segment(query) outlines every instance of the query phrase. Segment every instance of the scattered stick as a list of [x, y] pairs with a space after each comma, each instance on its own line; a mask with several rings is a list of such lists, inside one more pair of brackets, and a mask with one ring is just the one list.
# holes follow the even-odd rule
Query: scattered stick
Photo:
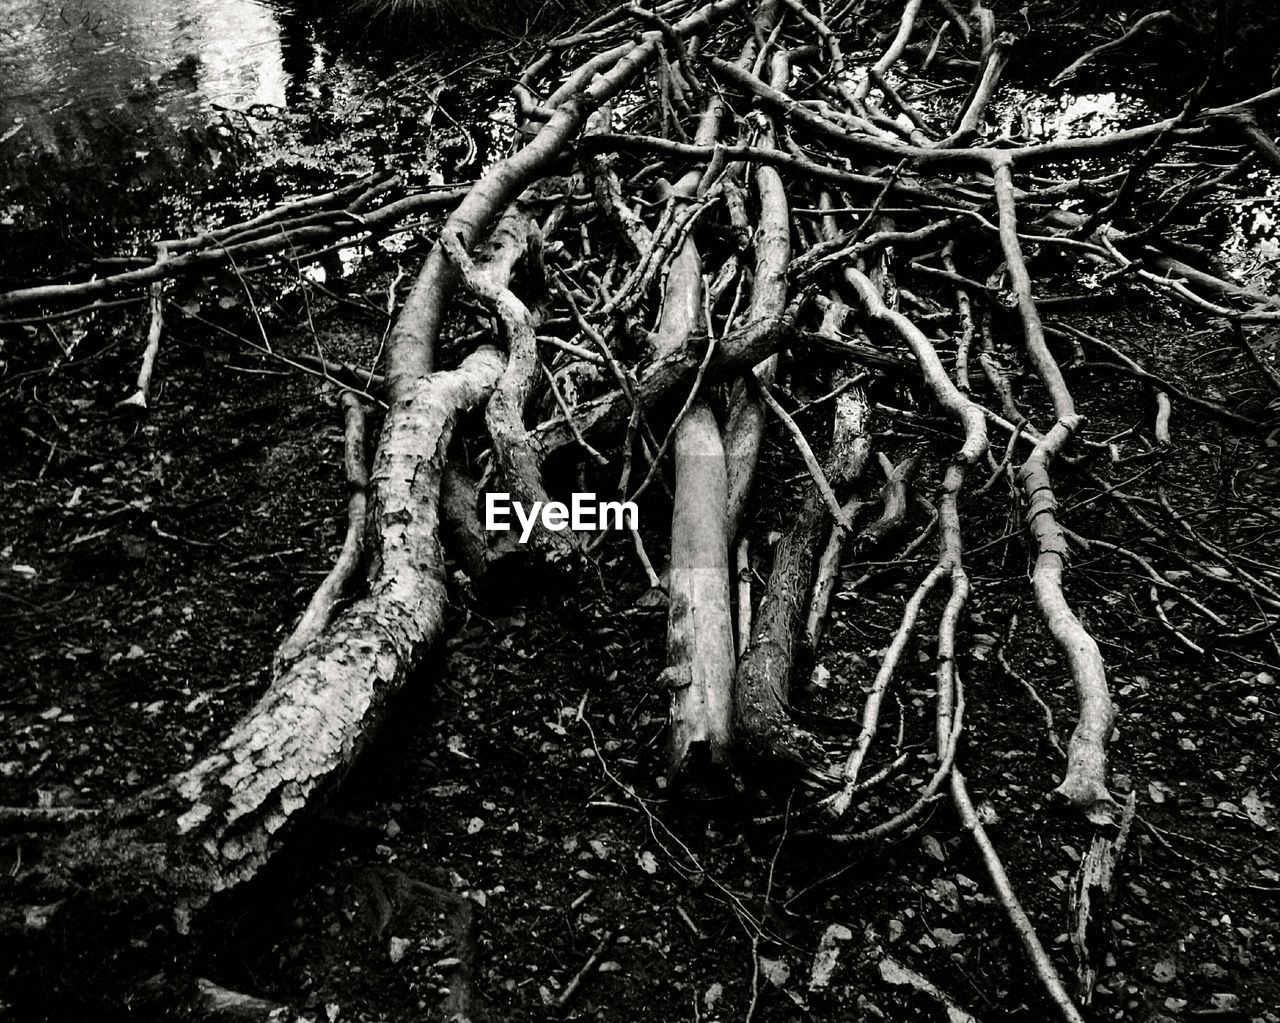
[[1085, 1023], [1084, 1018], [1066, 990], [1057, 971], [1039, 939], [1034, 926], [1017, 897], [1003, 865], [974, 808], [964, 779], [959, 771], [953, 770], [951, 777], [951, 792], [963, 827], [973, 839], [995, 890], [997, 897], [1022, 945], [1035, 974], [1064, 1023]]
[[337, 605], [356, 575], [363, 553], [367, 513], [367, 493], [369, 478], [366, 462], [365, 413], [359, 398], [349, 391], [342, 394], [340, 401], [344, 414], [344, 469], [348, 489], [347, 528], [342, 547], [335, 564], [315, 592], [290, 636], [279, 646], [274, 661], [274, 672], [277, 677], [301, 655], [308, 645], [324, 633], [332, 619]]
[[1271, 362], [1263, 358], [1245, 333], [1239, 322], [1234, 320], [1229, 324], [1233, 339], [1247, 360], [1255, 369], [1265, 382], [1273, 396], [1280, 396], [1280, 373]]
[[[135, 393], [117, 404], [119, 408], [134, 407], [144, 411], [148, 409], [151, 381], [159, 348], [163, 326], [164, 294], [164, 282], [156, 279], [149, 287], [149, 299], [150, 319], [147, 340], [137, 378]], [[156, 246], [156, 266], [162, 265], [169, 257], [169, 250], [163, 242]]]
[[65, 829], [79, 825], [96, 817], [101, 811], [90, 808], [68, 807], [19, 807], [5, 806], [0, 808], [0, 831], [31, 832]]
[[564, 1009], [580, 989], [584, 981], [597, 966], [614, 938], [614, 931], [608, 929], [601, 938], [583, 965], [567, 983], [555, 1000], [555, 1007], [559, 1010]]
[[1008, 677], [1019, 683], [1032, 701], [1040, 711], [1044, 719], [1048, 740], [1055, 751], [1065, 758], [1066, 754], [1056, 730], [1052, 710], [1039, 694], [1032, 683], [1016, 670], [1008, 660], [1007, 652], [1018, 624], [1018, 615], [1012, 615], [1004, 636], [996, 647], [997, 662]]
[[1071, 78], [1085, 65], [1104, 53], [1121, 47], [1150, 26], [1174, 18], [1173, 12], [1168, 9], [1149, 13], [1137, 19], [1121, 36], [1093, 47], [1077, 58], [1049, 82], [1049, 87], [1054, 88]]
[[736, 645], [737, 655], [741, 659], [750, 638], [752, 626], [752, 613], [751, 584], [752, 572], [750, 558], [749, 538], [743, 537], [736, 546], [737, 609]]

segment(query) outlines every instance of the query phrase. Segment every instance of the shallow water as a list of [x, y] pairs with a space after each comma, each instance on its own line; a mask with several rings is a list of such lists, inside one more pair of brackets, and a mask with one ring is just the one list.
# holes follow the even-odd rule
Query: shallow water
[[[377, 30], [310, 3], [305, 12], [284, 0], [0, 0], [0, 288], [67, 271], [95, 254], [148, 253], [146, 240], [232, 220], [290, 196], [320, 192], [369, 171], [390, 169], [415, 180], [435, 183], [473, 177], [509, 137], [502, 122], [511, 55], [435, 50], [431, 40], [377, 38]], [[988, 133], [1037, 140], [1085, 136], [1162, 117], [1160, 104], [1102, 83], [1074, 91], [1038, 91], [1023, 84], [1004, 88], [992, 110]], [[1270, 287], [1277, 263], [1275, 205], [1280, 188], [1273, 175], [1257, 172], [1194, 225], [1239, 278]]]
[[281, 10], [250, 0], [75, 0], [53, 5], [42, 0], [8, 0], [0, 20], [0, 116], [13, 123], [30, 118], [37, 132], [61, 110], [86, 115], [143, 99], [182, 106], [213, 101], [239, 107], [255, 102], [284, 104], [286, 80], [302, 71], [296, 64], [288, 70], [286, 54], [298, 51]]
[[[0, 4], [0, 286], [64, 270], [93, 252], [126, 252], [161, 234], [185, 231], [294, 195], [323, 191], [363, 173], [389, 168], [427, 181], [470, 177], [494, 140], [491, 132], [466, 130], [465, 125], [483, 121], [500, 75], [468, 54], [422, 53], [394, 56], [380, 51], [362, 24], [336, 22], [334, 14], [303, 15], [285, 0], [3, 0]], [[475, 72], [446, 74], [471, 60]]]

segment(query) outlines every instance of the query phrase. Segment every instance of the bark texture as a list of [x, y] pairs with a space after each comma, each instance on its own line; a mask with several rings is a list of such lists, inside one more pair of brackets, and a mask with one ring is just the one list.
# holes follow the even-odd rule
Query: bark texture
[[[672, 519], [666, 668], [662, 676], [671, 690], [667, 764], [669, 778], [685, 774], [704, 761], [718, 766], [729, 762], [735, 653], [731, 614], [726, 515], [727, 479], [724, 448], [719, 425], [706, 402], [694, 392], [674, 428], [676, 490]], [[704, 328], [702, 264], [696, 245], [688, 238], [681, 245], [669, 270], [654, 348], [659, 357], [682, 348]], [[714, 131], [719, 119], [714, 105], [703, 119], [704, 130]], [[698, 180], [692, 175], [676, 189], [691, 192]]]
[[385, 717], [391, 698], [404, 686], [443, 627], [445, 600], [444, 561], [438, 537], [438, 495], [447, 446], [457, 415], [481, 402], [491, 391], [504, 365], [502, 354], [485, 347], [468, 357], [458, 369], [427, 376], [389, 410], [371, 475], [372, 560], [368, 592], [335, 620], [328, 632], [277, 678], [214, 751], [189, 768], [67, 838], [55, 855], [55, 885], [72, 893], [91, 885], [94, 896], [143, 891], [156, 908], [171, 909], [180, 932], [212, 895], [250, 879], [278, 848], [284, 829], [344, 774]]
[[676, 490], [672, 526], [672, 552], [667, 639], [668, 665], [662, 676], [671, 690], [668, 766], [669, 777], [682, 773], [701, 757], [713, 764], [726, 764], [730, 753], [735, 655], [730, 612], [728, 549], [724, 512], [727, 489], [720, 429], [707, 405], [697, 401], [686, 414], [676, 435]]

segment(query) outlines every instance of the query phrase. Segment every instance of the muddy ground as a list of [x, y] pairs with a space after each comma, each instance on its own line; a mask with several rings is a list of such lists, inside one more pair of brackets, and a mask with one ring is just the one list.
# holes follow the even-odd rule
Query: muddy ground
[[[943, 1019], [940, 1007], [884, 974], [885, 953], [924, 973], [982, 1020], [1041, 1020], [1046, 1012], [972, 850], [945, 803], [912, 841], [886, 847], [845, 849], [804, 834], [804, 791], [776, 778], [745, 778], [742, 792], [672, 800], [658, 782], [665, 696], [654, 688], [666, 617], [641, 601], [647, 585], [624, 538], [571, 576], [516, 565], [484, 587], [455, 575], [449, 638], [369, 755], [328, 806], [250, 888], [227, 901], [144, 982], [115, 987], [97, 962], [80, 983], [56, 955], [34, 971], [24, 957], [4, 964], [3, 1018], [165, 1017], [183, 1002], [192, 976], [291, 1006], [318, 1020], [435, 1019], [451, 977], [472, 954], [479, 1019], [743, 1020], [838, 1019]], [[336, 553], [345, 525], [336, 388], [290, 371], [226, 333], [261, 339], [248, 301], [204, 302], [199, 320], [175, 318], [167, 330], [153, 412], [142, 420], [115, 409], [134, 373], [141, 316], [101, 318], [75, 359], [57, 364], [47, 339], [7, 363], [0, 414], [8, 452], [0, 488], [0, 805], [101, 807], [153, 784], [211, 745], [266, 685], [270, 656]], [[1144, 581], [1110, 557], [1079, 555], [1069, 590], [1106, 654], [1119, 716], [1111, 764], [1116, 791], [1135, 793], [1138, 815], [1111, 922], [1112, 947], [1094, 1004], [1098, 1020], [1280, 1019], [1280, 848], [1276, 842], [1280, 655], [1269, 630], [1231, 643], [1192, 633], [1214, 656], [1191, 655], [1159, 626]], [[1061, 762], [1039, 707], [996, 656], [1010, 626], [1008, 592], [1026, 592], [1027, 553], [1009, 490], [1002, 482], [964, 508], [995, 540], [967, 555], [975, 593], [961, 664], [972, 711], [961, 763], [1027, 908], [1068, 977], [1065, 898], [1089, 832], [1048, 802]], [[1274, 563], [1280, 540], [1278, 435], [1243, 437], [1175, 403], [1174, 449], [1157, 463], [1095, 464], [1103, 478], [1154, 500], [1160, 479], [1212, 538], [1244, 556]], [[1186, 317], [1136, 288], [1107, 310], [1071, 319], [1193, 391], [1267, 418], [1271, 395], [1219, 327]], [[369, 362], [387, 325], [382, 302], [397, 263], [412, 269], [422, 241], [396, 256], [382, 253], [308, 302], [260, 286], [254, 302], [274, 349]], [[843, 599], [798, 706], [838, 745], [921, 568], [908, 563]], [[1075, 718], [1070, 683], [1027, 601], [1007, 647], [1010, 666], [1035, 686], [1064, 738]], [[1141, 385], [1077, 367], [1072, 384], [1089, 396], [1092, 438], [1150, 421]], [[804, 468], [773, 433], [754, 548], [764, 551], [794, 501]], [[1080, 473], [1061, 487], [1073, 529], [1118, 541], [1136, 533]], [[932, 717], [927, 635], [892, 720], [925, 742]], [[406, 878], [462, 893], [475, 908], [475, 945], [461, 948], [434, 903]], [[932, 423], [880, 414], [875, 424], [884, 451], [901, 454]], [[41, 836], [3, 838], [6, 870], [39, 859]], [[1258, 610], [1216, 593], [1214, 606], [1245, 630]], [[885, 562], [924, 520], [917, 508], [906, 531], [872, 558]], [[823, 936], [837, 963], [825, 984], [814, 958]], [[647, 524], [667, 521], [658, 498], [642, 509]], [[561, 1005], [564, 989], [593, 955], [595, 964]], [[660, 552], [662, 529], [645, 527]]]

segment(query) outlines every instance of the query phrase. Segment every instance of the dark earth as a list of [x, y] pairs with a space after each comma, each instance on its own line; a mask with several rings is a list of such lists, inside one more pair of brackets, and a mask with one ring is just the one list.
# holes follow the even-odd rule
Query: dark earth
[[[474, 956], [475, 1018], [645, 1020], [942, 1020], [945, 1010], [881, 973], [884, 952], [920, 971], [982, 1020], [1040, 1020], [1046, 1012], [973, 852], [944, 803], [917, 837], [896, 846], [838, 847], [804, 833], [804, 791], [757, 777], [739, 793], [673, 801], [658, 782], [666, 697], [653, 687], [666, 614], [641, 602], [647, 586], [624, 536], [572, 580], [523, 568], [484, 586], [455, 573], [449, 637], [357, 771], [251, 887], [222, 903], [144, 979], [123, 986], [101, 962], [27, 948], [0, 962], [0, 1018], [19, 1020], [175, 1016], [195, 976], [330, 1021], [434, 1019], [457, 959]], [[387, 327], [387, 293], [415, 271], [429, 234], [421, 228], [294, 279], [183, 281], [177, 299], [192, 315], [169, 318], [149, 417], [127, 416], [114, 406], [130, 391], [146, 321], [143, 307], [32, 329], [1, 327], [0, 416], [7, 452], [0, 484], [0, 805], [101, 808], [154, 784], [215, 743], [268, 682], [271, 655], [336, 554], [346, 525], [337, 387], [289, 368], [275, 356], [314, 352], [369, 366]], [[93, 253], [146, 253], [145, 239], [231, 219], [385, 166], [441, 182], [471, 177], [500, 130], [486, 119], [526, 49], [505, 40], [388, 54], [335, 18], [260, 7], [287, 45], [278, 106], [251, 109], [243, 91], [215, 112], [196, 65], [130, 67], [95, 108], [80, 83], [63, 79], [70, 105], [26, 110], [21, 134], [0, 123], [0, 288], [63, 273]], [[1137, 816], [1110, 925], [1113, 943], [1092, 1010], [1097, 1020], [1280, 1020], [1279, 655], [1273, 625], [1239, 641], [1191, 634], [1212, 656], [1185, 651], [1159, 626], [1145, 580], [1108, 554], [1079, 552], [1068, 589], [1106, 654], [1119, 721], [1110, 763], [1115, 790], [1136, 793]], [[1028, 911], [1068, 976], [1066, 896], [1089, 833], [1048, 802], [1061, 764], [1041, 710], [1013, 671], [1034, 685], [1063, 737], [1074, 722], [1074, 694], [1028, 599], [1011, 631], [1006, 593], [1026, 589], [1026, 544], [1008, 486], [1001, 481], [963, 509], [1004, 539], [967, 553], [975, 594], [960, 665], [973, 707], [962, 766]], [[1105, 479], [1155, 501], [1159, 482], [1214, 541], [1264, 563], [1280, 555], [1280, 435], [1244, 437], [1175, 402], [1176, 472], [1152, 462], [1098, 466]], [[1188, 390], [1274, 421], [1273, 396], [1222, 328], [1208, 327], [1135, 288], [1121, 302], [1074, 321]], [[838, 739], [891, 634], [922, 562], [886, 565], [924, 520], [916, 507], [904, 531], [871, 557], [887, 570], [842, 600], [798, 707]], [[1276, 267], [1272, 180], [1256, 175], [1249, 194], [1192, 212], [1188, 223], [1240, 278], [1268, 288]], [[1001, 19], [1026, 20], [1023, 68], [1065, 65], [1068, 53], [1117, 33], [1103, 6], [1068, 4], [998, 5]], [[1108, 117], [1170, 108], [1171, 81], [1112, 64], [1035, 101], [1061, 113], [1081, 96], [1111, 95]], [[1105, 439], [1147, 418], [1143, 385], [1077, 365], [1070, 379], [1090, 396], [1090, 438]], [[807, 477], [785, 439], [772, 430], [754, 547], [765, 551]], [[1239, 80], [1271, 77], [1276, 38], [1268, 4], [1236, 4], [1232, 59]], [[1073, 529], [1119, 542], [1138, 533], [1082, 473], [1061, 484]], [[924, 636], [893, 713], [915, 737], [931, 734], [930, 637]], [[462, 893], [474, 909], [475, 947], [467, 947], [414, 880]], [[0, 835], [6, 873], [39, 858], [46, 835]], [[1243, 632], [1263, 614], [1223, 590], [1212, 605]], [[898, 456], [930, 422], [909, 420], [876, 442]], [[19, 117], [12, 67], [0, 59], [0, 112]], [[813, 973], [821, 940], [839, 954], [829, 981]], [[422, 126], [422, 98], [433, 93], [445, 114]], [[1112, 81], [1138, 77], [1148, 91], [1115, 95]], [[657, 525], [670, 511], [657, 497], [641, 513]], [[593, 967], [561, 1005], [564, 988], [594, 955]], [[1204, 31], [1210, 12], [1185, 9], [1190, 24]], [[1155, 6], [1121, 4], [1130, 19]]]

